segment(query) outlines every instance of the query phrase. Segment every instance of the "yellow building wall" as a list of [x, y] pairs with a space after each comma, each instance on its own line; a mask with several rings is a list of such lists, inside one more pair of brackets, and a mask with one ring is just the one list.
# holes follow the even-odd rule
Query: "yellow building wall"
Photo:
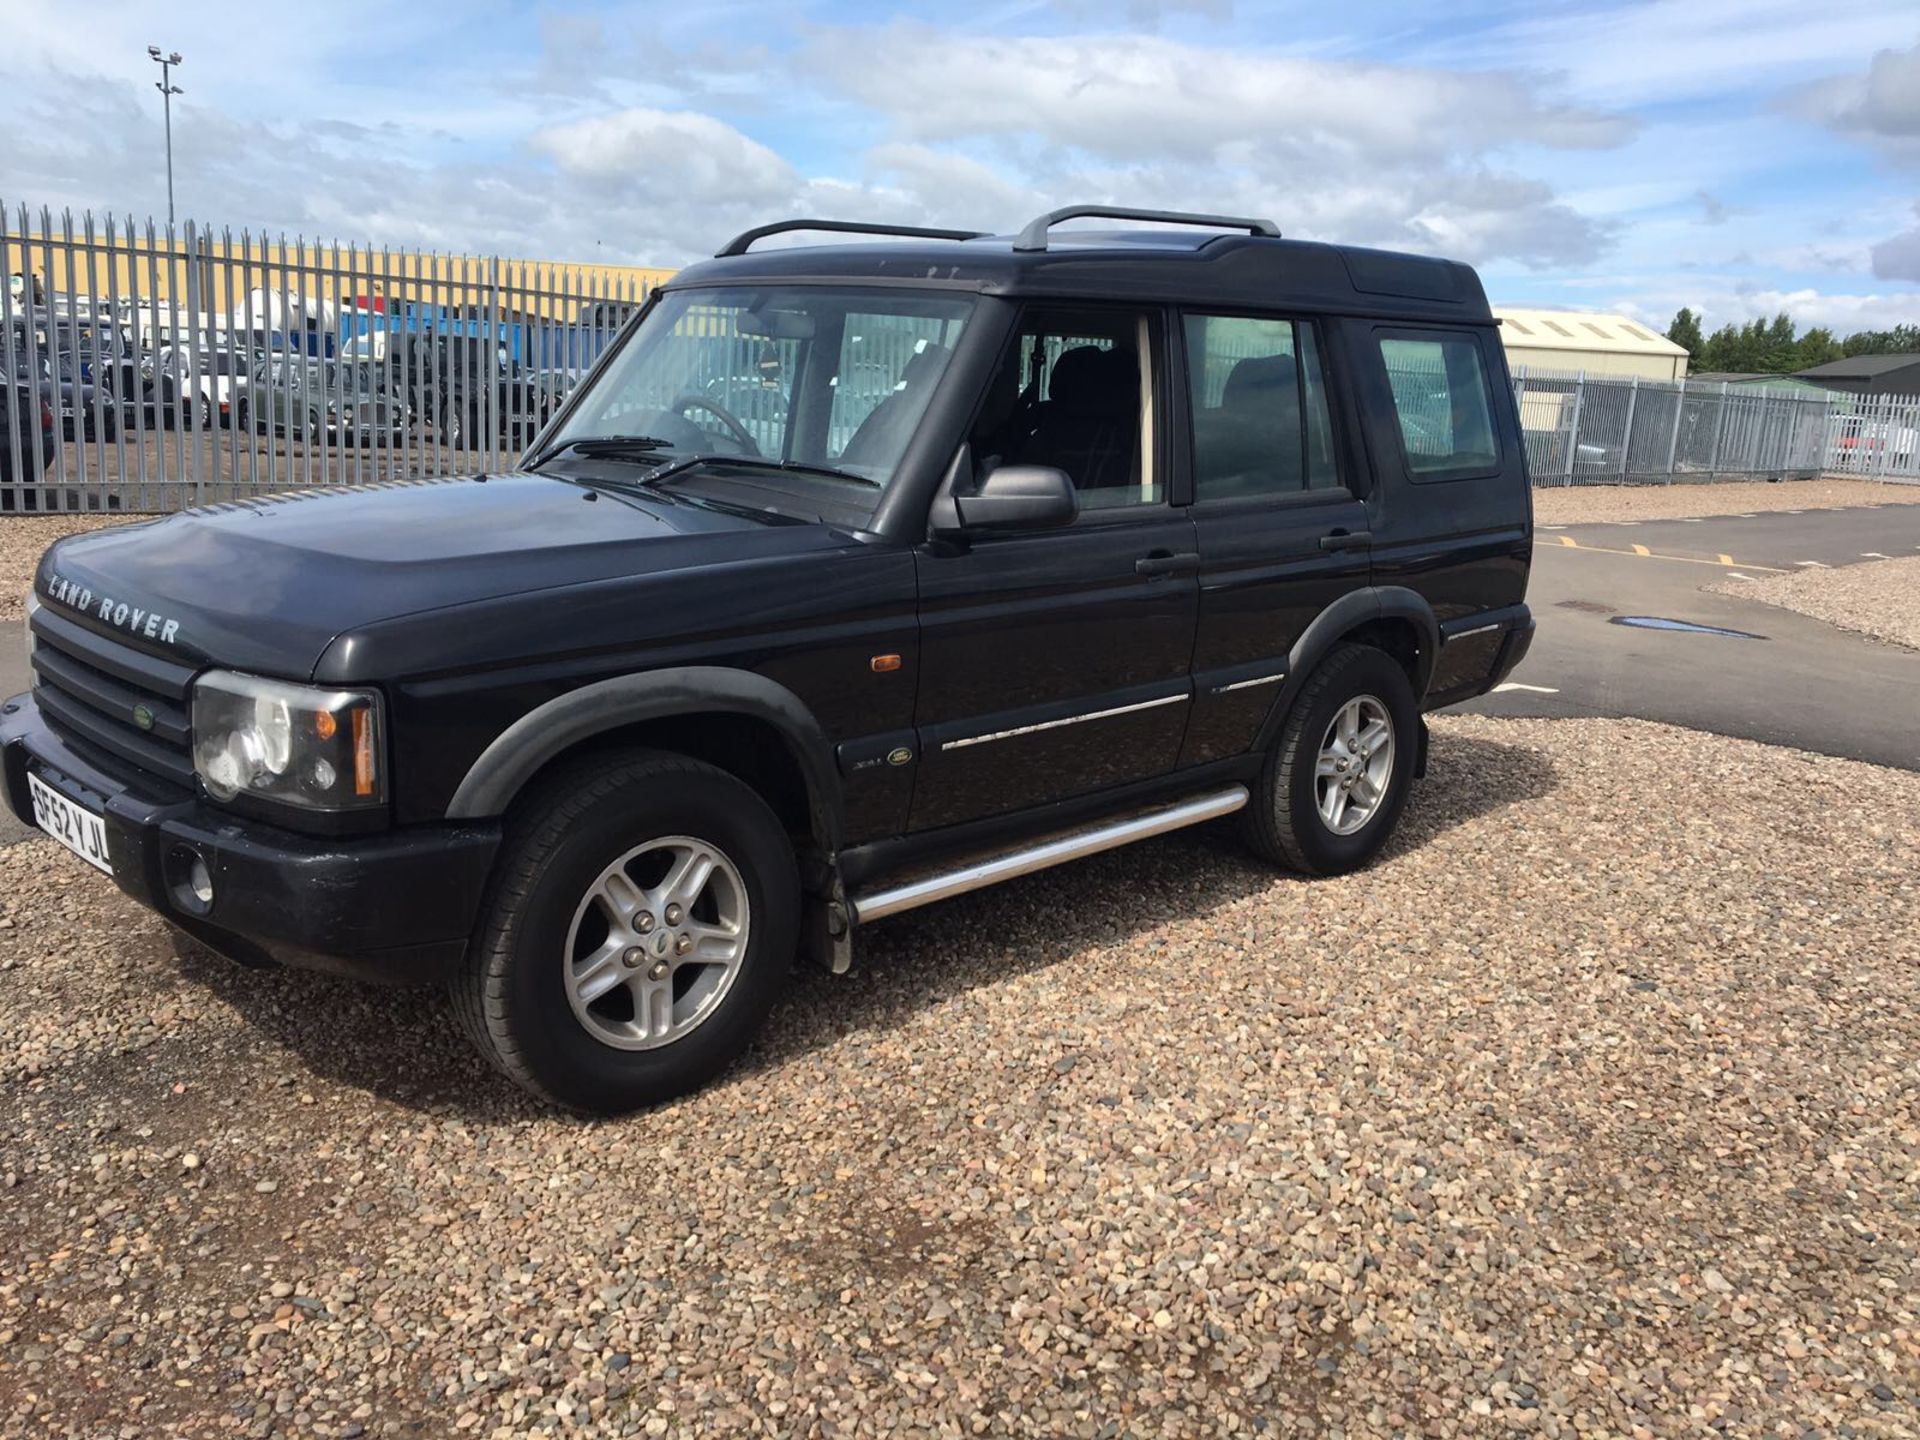
[[191, 253], [182, 237], [168, 241], [118, 233], [110, 241], [103, 226], [96, 225], [90, 238], [77, 226], [70, 244], [61, 226], [50, 236], [9, 230], [0, 241], [0, 272], [33, 274], [47, 293], [110, 299], [188, 303], [188, 266], [193, 253], [199, 254], [199, 309], [220, 314], [241, 310], [250, 291], [261, 289], [344, 305], [372, 296], [436, 305], [472, 305], [492, 297], [496, 310], [570, 321], [583, 300], [638, 301], [675, 272], [665, 269], [373, 250], [313, 244], [243, 243], [219, 237], [202, 238]]
[[1668, 381], [1684, 378], [1686, 357], [1596, 350], [1588, 351], [1564, 348], [1534, 348], [1519, 344], [1507, 344], [1505, 348], [1509, 367], [1527, 366], [1538, 370], [1569, 373], [1583, 372], [1596, 376], [1638, 377], [1642, 379]]

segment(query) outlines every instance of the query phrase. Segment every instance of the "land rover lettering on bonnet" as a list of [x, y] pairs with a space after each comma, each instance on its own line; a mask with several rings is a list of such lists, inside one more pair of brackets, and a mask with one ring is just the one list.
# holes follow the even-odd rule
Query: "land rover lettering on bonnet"
[[[42, 560], [28, 608], [33, 688], [0, 706], [0, 749], [9, 804], [191, 938], [238, 961], [448, 986], [462, 1026], [501, 1072], [552, 1103], [615, 1113], [702, 1085], [748, 1045], [796, 956], [845, 971], [866, 928], [896, 913], [1177, 828], [1231, 817], [1258, 856], [1304, 875], [1350, 871], [1379, 855], [1426, 765], [1425, 712], [1490, 690], [1527, 653], [1531, 513], [1520, 431], [1493, 319], [1475, 273], [1451, 261], [1288, 241], [1264, 220], [1073, 206], [1011, 235], [796, 220], [748, 232], [658, 290], [509, 471], [258, 499], [65, 538]], [[863, 242], [754, 248], [765, 236], [858, 231]]]

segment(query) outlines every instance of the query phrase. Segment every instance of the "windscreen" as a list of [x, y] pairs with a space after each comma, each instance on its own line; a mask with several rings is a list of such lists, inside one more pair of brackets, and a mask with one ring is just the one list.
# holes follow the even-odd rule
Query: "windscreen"
[[724, 287], [671, 292], [649, 313], [554, 439], [559, 444], [604, 437], [645, 436], [660, 440], [663, 459], [694, 455], [736, 456], [821, 467], [882, 485], [890, 480], [974, 310], [972, 298], [941, 293], [808, 285]]

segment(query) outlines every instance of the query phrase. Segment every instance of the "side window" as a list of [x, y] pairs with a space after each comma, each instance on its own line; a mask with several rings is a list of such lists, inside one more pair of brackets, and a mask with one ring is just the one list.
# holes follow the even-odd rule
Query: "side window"
[[1184, 319], [1192, 414], [1196, 500], [1203, 501], [1337, 489], [1341, 483], [1334, 460], [1327, 394], [1312, 325], [1291, 321], [1215, 315], [1189, 315]]
[[1154, 465], [1153, 321], [1143, 312], [1115, 310], [1036, 309], [1026, 312], [1013, 349], [997, 372], [970, 441], [977, 466], [1034, 464], [1063, 470], [1075, 484], [1083, 511], [1164, 504], [1167, 491]]
[[1479, 340], [1471, 335], [1382, 336], [1379, 343], [1398, 418], [1408, 467], [1416, 480], [1493, 470], [1500, 462], [1492, 424], [1487, 375]]

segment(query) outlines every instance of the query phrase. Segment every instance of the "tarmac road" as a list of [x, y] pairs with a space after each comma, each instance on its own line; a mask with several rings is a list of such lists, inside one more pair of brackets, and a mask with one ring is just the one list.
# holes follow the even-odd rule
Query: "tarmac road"
[[[1812, 565], [1839, 566], [1877, 558], [1920, 554], [1920, 506], [1888, 505], [1689, 520], [1566, 526], [1538, 531], [1529, 597], [1539, 628], [1531, 653], [1504, 690], [1458, 708], [1485, 714], [1521, 716], [1632, 716], [1920, 771], [1920, 653], [1845, 632], [1795, 613], [1702, 588], [1737, 576], [1758, 577]], [[1737, 630], [1755, 638], [1636, 628], [1618, 623], [1617, 617], [1650, 617]]]
[[[1920, 771], [1920, 653], [1854, 635], [1781, 609], [1702, 588], [1735, 576], [1753, 577], [1810, 564], [1837, 566], [1879, 557], [1920, 554], [1920, 504], [1686, 520], [1541, 528], [1537, 537], [1529, 600], [1540, 628], [1529, 656], [1504, 690], [1456, 708], [1490, 715], [1638, 717]], [[28, 688], [24, 643], [19, 625], [0, 625], [0, 696]], [[1744, 632], [1738, 636], [1636, 628], [1616, 623], [1616, 617], [1645, 617]], [[0, 809], [0, 847], [27, 833]]]

